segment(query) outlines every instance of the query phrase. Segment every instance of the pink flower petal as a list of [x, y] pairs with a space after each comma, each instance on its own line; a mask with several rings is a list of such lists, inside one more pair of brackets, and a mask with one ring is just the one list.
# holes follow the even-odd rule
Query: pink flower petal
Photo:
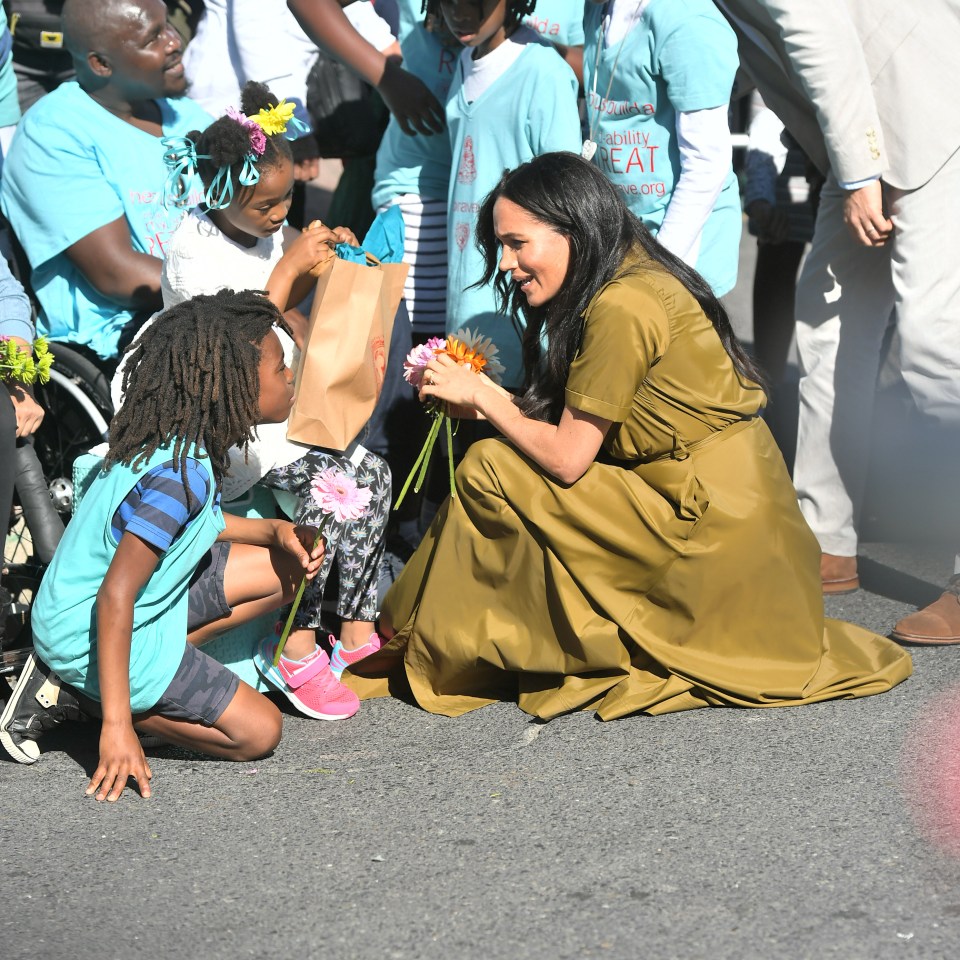
[[406, 381], [417, 389], [421, 384], [425, 367], [435, 355], [436, 350], [444, 347], [446, 341], [442, 338], [434, 337], [429, 339], [424, 343], [413, 348], [408, 354], [404, 362], [404, 371], [403, 375]]
[[338, 522], [358, 519], [365, 513], [373, 492], [368, 488], [359, 488], [353, 478], [334, 468], [328, 468], [315, 476], [312, 486], [312, 497], [325, 514], [334, 516]]

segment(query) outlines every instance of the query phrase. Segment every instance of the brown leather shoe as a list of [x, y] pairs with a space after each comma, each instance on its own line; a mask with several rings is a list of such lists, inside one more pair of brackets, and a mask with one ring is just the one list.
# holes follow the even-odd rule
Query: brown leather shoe
[[895, 639], [915, 644], [939, 645], [960, 644], [960, 575], [951, 579], [946, 590], [938, 600], [928, 606], [905, 617], [897, 623], [891, 634]]
[[860, 585], [857, 569], [857, 557], [846, 557], [822, 553], [821, 558], [820, 569], [823, 592], [826, 595], [841, 595], [851, 593], [859, 589]]

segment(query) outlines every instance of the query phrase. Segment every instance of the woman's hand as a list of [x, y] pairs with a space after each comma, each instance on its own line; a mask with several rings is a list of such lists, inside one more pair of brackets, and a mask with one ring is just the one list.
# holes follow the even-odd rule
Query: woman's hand
[[141, 744], [131, 723], [111, 723], [104, 721], [101, 731], [99, 763], [85, 791], [87, 796], [96, 794], [96, 800], [114, 802], [120, 797], [130, 777], [135, 778], [142, 798], [149, 798], [151, 794], [150, 783], [152, 772], [145, 758]]
[[319, 572], [325, 553], [325, 545], [322, 538], [318, 538], [319, 531], [315, 526], [297, 525], [287, 521], [276, 521], [274, 540], [276, 546], [297, 558], [305, 573], [307, 580], [312, 580]]
[[459, 365], [451, 357], [444, 355], [437, 355], [426, 366], [419, 393], [421, 401], [436, 399], [444, 402], [453, 408], [460, 408], [461, 414], [450, 411], [453, 416], [475, 412], [478, 406], [478, 393], [487, 389], [500, 390], [488, 378], [473, 371], [469, 365]]

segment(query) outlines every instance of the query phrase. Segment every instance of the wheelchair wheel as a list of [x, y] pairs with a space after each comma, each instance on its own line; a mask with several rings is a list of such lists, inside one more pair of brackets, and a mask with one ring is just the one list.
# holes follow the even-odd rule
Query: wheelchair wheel
[[61, 514], [69, 516], [73, 502], [72, 466], [76, 457], [104, 440], [113, 410], [108, 379], [104, 372], [85, 357], [61, 343], [51, 342], [50, 347], [55, 359], [49, 383], [35, 388], [36, 397], [47, 413], [34, 439], [35, 447], [55, 504]]

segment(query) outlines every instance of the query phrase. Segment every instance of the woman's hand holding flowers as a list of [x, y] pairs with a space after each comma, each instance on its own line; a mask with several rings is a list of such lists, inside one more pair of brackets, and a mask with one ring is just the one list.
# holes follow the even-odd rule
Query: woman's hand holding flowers
[[434, 337], [411, 349], [404, 361], [404, 379], [418, 391], [419, 398], [433, 420], [422, 449], [394, 505], [394, 510], [399, 507], [412, 483], [415, 492], [419, 492], [425, 479], [432, 449], [441, 430], [446, 433], [447, 459], [451, 496], [455, 498], [453, 435], [451, 419], [477, 419], [483, 417], [479, 406], [481, 397], [494, 391], [510, 396], [495, 383], [504, 369], [497, 358], [498, 350], [490, 339], [466, 327], [445, 338]]
[[494, 385], [484, 374], [475, 372], [469, 364], [457, 362], [447, 355], [437, 355], [427, 364], [419, 393], [422, 402], [434, 399], [447, 403], [450, 416], [463, 419], [476, 418], [478, 410], [478, 396], [486, 389], [492, 389]]

